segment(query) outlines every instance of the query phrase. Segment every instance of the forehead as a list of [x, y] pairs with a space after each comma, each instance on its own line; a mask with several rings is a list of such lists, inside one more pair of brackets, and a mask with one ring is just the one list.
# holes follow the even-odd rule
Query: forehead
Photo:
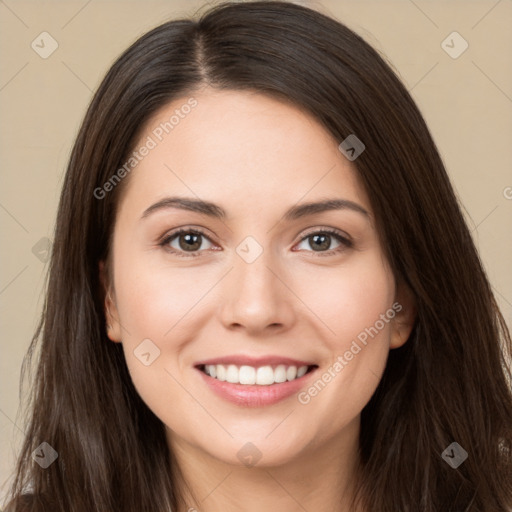
[[148, 206], [148, 201], [155, 201], [169, 195], [197, 196], [217, 203], [259, 210], [285, 202], [288, 206], [299, 201], [336, 196], [358, 202], [370, 211], [370, 206], [363, 190], [358, 181], [355, 166], [345, 158], [338, 148], [338, 141], [310, 114], [290, 104], [256, 92], [227, 90], [220, 91], [207, 88], [199, 92], [176, 99], [161, 109], [147, 122], [134, 150], [149, 147], [130, 174], [126, 192], [122, 201], [140, 210]]

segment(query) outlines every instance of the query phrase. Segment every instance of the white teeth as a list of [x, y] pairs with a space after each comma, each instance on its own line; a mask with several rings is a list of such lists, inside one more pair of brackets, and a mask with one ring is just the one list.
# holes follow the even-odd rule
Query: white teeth
[[[216, 373], [216, 378], [221, 381], [225, 381], [226, 379], [226, 370], [224, 366], [222, 365], [211, 365], [215, 368], [214, 372]], [[209, 374], [213, 377], [212, 373]]]
[[256, 382], [256, 372], [255, 368], [248, 366], [241, 366], [239, 370], [239, 384], [254, 385]]
[[297, 372], [297, 378], [299, 378], [306, 374], [307, 370], [307, 366], [303, 366], [299, 368]]
[[286, 373], [287, 380], [290, 381], [295, 379], [297, 375], [297, 367], [293, 366], [289, 366]]
[[205, 365], [205, 373], [212, 377], [222, 381], [247, 385], [271, 385], [275, 383], [281, 383], [294, 380], [301, 377], [307, 373], [308, 366], [302, 366], [298, 368], [294, 366], [279, 365], [274, 369], [270, 365], [257, 368], [245, 365], [240, 367], [231, 364], [227, 365]]
[[226, 381], [232, 383], [238, 383], [239, 381], [239, 372], [238, 368], [234, 365], [229, 365], [227, 369], [226, 376]]
[[278, 383], [286, 382], [287, 378], [286, 366], [282, 365], [278, 365], [274, 371], [274, 380], [277, 384]]
[[263, 367], [259, 367], [256, 372], [256, 384], [261, 385], [270, 385], [274, 383], [274, 372], [271, 366], [265, 366]]

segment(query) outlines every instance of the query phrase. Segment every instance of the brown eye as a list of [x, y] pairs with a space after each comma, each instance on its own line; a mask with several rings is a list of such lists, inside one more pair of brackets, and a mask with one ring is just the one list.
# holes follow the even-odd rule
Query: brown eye
[[183, 256], [187, 252], [186, 256], [200, 256], [201, 250], [205, 250], [209, 247], [203, 247], [203, 243], [206, 239], [211, 243], [204, 233], [196, 230], [186, 229], [181, 229], [167, 236], [160, 244], [171, 252], [179, 256]]
[[180, 249], [187, 251], [193, 251], [199, 249], [201, 245], [201, 235], [193, 233], [187, 233], [185, 234], [179, 234], [177, 238], [179, 243]]
[[[312, 251], [308, 251], [310, 252], [324, 253], [321, 255], [329, 255], [340, 252], [352, 246], [352, 242], [347, 237], [336, 231], [332, 230], [321, 230], [309, 234], [304, 237], [303, 238], [300, 243], [306, 243]], [[338, 244], [333, 249], [332, 245], [333, 241]]]
[[315, 234], [308, 237], [310, 245], [315, 251], [316, 249], [323, 250], [328, 250], [331, 244], [331, 236], [327, 234]]

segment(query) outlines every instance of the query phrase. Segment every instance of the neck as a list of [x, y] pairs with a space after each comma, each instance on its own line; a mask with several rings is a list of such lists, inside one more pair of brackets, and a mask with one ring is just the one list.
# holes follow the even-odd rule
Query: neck
[[359, 461], [358, 455], [359, 417], [341, 431], [337, 438], [319, 441], [280, 465], [267, 466], [260, 464], [250, 467], [223, 461], [167, 431], [168, 442], [172, 453], [172, 459], [178, 468], [179, 479], [174, 483], [184, 502], [178, 512], [241, 512], [257, 512], [264, 511], [295, 512], [299, 510], [330, 510], [334, 512], [355, 512], [350, 503], [356, 481]]

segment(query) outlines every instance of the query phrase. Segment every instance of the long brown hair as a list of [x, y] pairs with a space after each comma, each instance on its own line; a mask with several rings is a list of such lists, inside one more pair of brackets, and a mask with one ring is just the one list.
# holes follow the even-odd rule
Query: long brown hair
[[[22, 378], [38, 347], [39, 351], [33, 391], [27, 404], [27, 430], [10, 495], [23, 510], [70, 512], [111, 511], [134, 512], [175, 510], [182, 501], [173, 483], [178, 472], [167, 445], [162, 422], [147, 408], [132, 384], [120, 345], [106, 338], [103, 290], [98, 275], [98, 262], [107, 258], [121, 185], [98, 200], [94, 194], [127, 159], [144, 124], [164, 105], [207, 84], [217, 89], [251, 90], [290, 102], [312, 113], [339, 142], [354, 133], [367, 147], [354, 163], [371, 202], [384, 248], [396, 279], [407, 283], [415, 297], [418, 320], [406, 345], [390, 352], [385, 373], [375, 393], [361, 414], [360, 456], [363, 470], [357, 495], [368, 511], [393, 512], [485, 511], [508, 512], [512, 505], [512, 445], [511, 340], [442, 162], [420, 112], [393, 70], [371, 46], [341, 23], [311, 9], [279, 0], [218, 4], [198, 18], [169, 21], [148, 32], [127, 49], [111, 67], [92, 100], [72, 150], [58, 210], [44, 311], [23, 365]], [[60, 455], [46, 470], [34, 463], [30, 454], [45, 441]], [[452, 468], [440, 454], [455, 441], [469, 456], [458, 468]], [[32, 493], [32, 500], [21, 498], [22, 493]]]

